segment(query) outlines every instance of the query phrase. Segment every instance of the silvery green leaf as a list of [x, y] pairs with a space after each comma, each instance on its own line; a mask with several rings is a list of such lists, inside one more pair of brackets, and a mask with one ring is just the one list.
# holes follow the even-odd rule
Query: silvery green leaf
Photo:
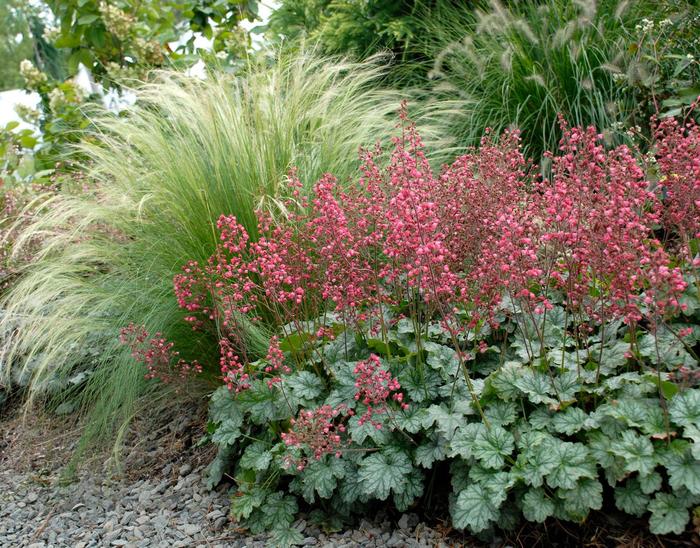
[[232, 419], [226, 419], [218, 426], [212, 436], [212, 442], [218, 445], [233, 445], [241, 435], [240, 422]]
[[692, 455], [690, 447], [688, 445], [683, 452], [670, 452], [664, 457], [663, 462], [669, 474], [669, 484], [674, 489], [679, 489], [684, 487], [694, 495], [700, 495], [700, 462]]
[[484, 423], [468, 423], [458, 428], [450, 441], [450, 449], [448, 454], [451, 458], [458, 455], [466, 459], [472, 458], [477, 436], [480, 432], [486, 429]]
[[434, 434], [425, 442], [416, 448], [414, 457], [415, 463], [427, 469], [431, 468], [434, 462], [444, 460], [446, 456], [446, 451], [447, 443], [445, 439], [438, 434]]
[[662, 482], [662, 477], [658, 472], [654, 472], [645, 476], [640, 476], [638, 479], [640, 487], [643, 493], [649, 495], [657, 491], [661, 488]]
[[371, 496], [380, 500], [386, 500], [391, 492], [402, 493], [406, 487], [406, 477], [412, 470], [410, 459], [404, 452], [396, 450], [372, 454], [364, 458], [360, 463], [358, 471], [363, 493]]
[[694, 441], [691, 445], [691, 452], [694, 458], [700, 461], [700, 427], [693, 425], [689, 425], [684, 428], [684, 437], [688, 438]]
[[553, 412], [545, 407], [538, 407], [529, 414], [528, 420], [531, 427], [535, 429], [540, 430], [548, 429], [552, 423]]
[[671, 533], [682, 534], [689, 520], [689, 513], [686, 507], [679, 498], [672, 494], [659, 492], [649, 504], [647, 509], [652, 512], [649, 521], [651, 532], [655, 534], [667, 534]]
[[403, 512], [409, 508], [423, 492], [423, 474], [417, 469], [413, 468], [411, 472], [405, 478], [405, 486], [402, 492], [398, 493], [395, 492], [393, 496], [394, 503], [398, 511]]
[[669, 406], [669, 410], [672, 421], [676, 424], [682, 426], [695, 426], [700, 425], [700, 389], [689, 389], [676, 395], [671, 401]]
[[558, 456], [553, 448], [560, 442], [550, 436], [547, 440], [539, 444], [531, 446], [521, 452], [518, 456], [514, 470], [526, 483], [534, 487], [541, 487], [545, 477], [555, 470], [559, 463]]
[[438, 396], [439, 388], [443, 385], [443, 381], [438, 372], [430, 368], [406, 367], [398, 374], [398, 379], [405, 394], [414, 402], [432, 401]]
[[627, 480], [624, 486], [619, 486], [615, 488], [615, 500], [617, 508], [629, 514], [639, 517], [645, 512], [650, 499], [641, 489], [640, 484], [636, 478], [632, 478]]
[[597, 479], [585, 478], [581, 478], [572, 489], [558, 489], [557, 493], [564, 502], [564, 507], [568, 513], [579, 518], [585, 518], [591, 509], [598, 510], [602, 508], [603, 499], [602, 494], [603, 489], [601, 484]]
[[323, 389], [323, 384], [320, 378], [316, 375], [308, 371], [300, 371], [284, 378], [285, 387], [290, 389], [296, 398], [303, 400], [313, 400], [319, 396]]
[[509, 491], [517, 481], [517, 476], [509, 472], [503, 471], [496, 471], [484, 467], [478, 464], [474, 464], [469, 470], [469, 480], [480, 484], [486, 488], [491, 494], [492, 500], [496, 506], [500, 506], [507, 498]]
[[300, 475], [301, 492], [305, 500], [310, 503], [315, 502], [315, 495], [316, 493], [323, 499], [331, 498], [337, 486], [337, 480], [345, 477], [346, 469], [344, 461], [332, 455], [327, 455], [320, 460], [310, 460]]
[[543, 523], [549, 517], [553, 515], [554, 511], [554, 504], [542, 488], [530, 488], [525, 494], [522, 499], [523, 505], [522, 511], [525, 518], [529, 521]]
[[252, 487], [243, 489], [231, 497], [231, 515], [237, 520], [247, 519], [251, 514], [254, 509], [260, 507], [264, 502], [267, 492], [264, 488], [258, 485], [253, 485]]
[[512, 434], [500, 426], [493, 424], [488, 428], [481, 429], [476, 436], [472, 452], [473, 456], [479, 460], [486, 468], [499, 469], [503, 467], [505, 463], [505, 458], [509, 456], [513, 452], [514, 446], [514, 438]]
[[348, 432], [353, 441], [359, 445], [363, 444], [367, 438], [371, 439], [377, 446], [382, 446], [387, 443], [391, 435], [389, 427], [386, 422], [386, 414], [375, 415], [371, 420], [380, 425], [379, 429], [372, 422], [367, 421], [360, 425], [359, 422], [360, 416], [356, 415], [350, 418], [348, 422]]
[[563, 411], [557, 412], [552, 419], [551, 424], [552, 428], [557, 432], [571, 435], [585, 428], [589, 417], [582, 409], [575, 407], [570, 407]]
[[296, 498], [290, 495], [285, 495], [281, 490], [266, 497], [264, 504], [260, 507], [265, 517], [265, 523], [268, 529], [282, 528], [289, 525], [294, 521], [294, 517], [298, 509]]
[[498, 509], [493, 503], [491, 493], [481, 484], [475, 483], [460, 492], [456, 498], [452, 506], [451, 511], [454, 526], [459, 529], [463, 529], [468, 528], [472, 533], [477, 533], [486, 529], [497, 519], [499, 514]]
[[569, 401], [575, 401], [577, 393], [582, 389], [582, 384], [576, 371], [565, 371], [554, 378], [553, 383], [554, 389], [560, 400], [564, 402]]
[[460, 362], [456, 351], [451, 347], [428, 341], [423, 344], [424, 349], [427, 353], [427, 364], [431, 366], [434, 370], [443, 371], [446, 375], [454, 376], [459, 373]]
[[502, 426], [508, 425], [514, 422], [517, 416], [517, 410], [514, 402], [496, 401], [484, 409], [484, 413], [491, 424]]
[[242, 425], [243, 415], [237, 402], [235, 393], [228, 389], [226, 385], [221, 385], [211, 396], [209, 407], [209, 413], [210, 419], [214, 422], [221, 422], [225, 420], [230, 420], [237, 424], [238, 428]]
[[551, 450], [556, 463], [554, 468], [547, 474], [546, 479], [548, 485], [553, 488], [573, 489], [580, 478], [588, 478], [593, 479], [597, 476], [596, 472], [595, 465], [591, 460], [591, 456], [585, 445], [579, 443], [561, 442], [551, 444]]
[[628, 430], [622, 433], [621, 439], [614, 442], [611, 448], [612, 453], [624, 460], [624, 467], [627, 472], [639, 472], [640, 475], [646, 476], [652, 473], [657, 463], [654, 453], [654, 449], [651, 442], [648, 438], [641, 436], [632, 430]]
[[555, 405], [559, 402], [550, 396], [554, 391], [551, 380], [548, 376], [530, 368], [526, 368], [515, 383], [518, 389], [523, 392], [532, 403], [539, 404]]
[[274, 528], [271, 540], [274, 546], [284, 548], [293, 546], [302, 545], [304, 542], [305, 537], [299, 530], [293, 527], [287, 526], [288, 527]]
[[517, 384], [523, 371], [523, 365], [518, 362], [506, 362], [500, 369], [490, 375], [489, 378], [491, 385], [501, 399], [508, 400], [517, 399], [521, 394]]
[[239, 462], [239, 465], [244, 468], [259, 471], [263, 471], [268, 468], [272, 460], [272, 454], [268, 449], [268, 444], [260, 441], [254, 442], [246, 448]]
[[639, 338], [638, 343], [639, 353], [648, 359], [652, 364], [675, 368], [681, 366], [692, 368], [697, 365], [696, 361], [679, 342], [675, 335], [671, 333], [663, 326], [659, 326], [657, 334], [648, 333]]
[[413, 405], [406, 410], [401, 410], [395, 414], [395, 418], [397, 425], [404, 431], [415, 434], [422, 429], [423, 421], [427, 418], [428, 414], [427, 409], [418, 407]]
[[456, 429], [465, 422], [464, 416], [460, 413], [451, 412], [443, 405], [432, 404], [427, 410], [427, 415], [423, 422], [423, 428], [430, 429], [434, 424], [438, 433], [442, 433], [447, 439], [451, 439]]

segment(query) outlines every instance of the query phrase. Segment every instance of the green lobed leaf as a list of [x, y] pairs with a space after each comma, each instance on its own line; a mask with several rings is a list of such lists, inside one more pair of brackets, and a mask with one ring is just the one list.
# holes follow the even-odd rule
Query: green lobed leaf
[[520, 390], [517, 384], [523, 371], [523, 365], [519, 362], [507, 362], [498, 370], [489, 376], [490, 384], [500, 399], [507, 400], [513, 400], [518, 398], [521, 394]]
[[260, 507], [263, 503], [268, 493], [261, 485], [255, 485], [250, 488], [243, 489], [235, 494], [231, 498], [231, 515], [238, 521], [249, 518], [254, 509]]
[[257, 471], [263, 471], [267, 469], [272, 461], [272, 454], [268, 449], [268, 444], [261, 441], [256, 441], [249, 445], [245, 450], [239, 462], [239, 465], [244, 468]]
[[543, 523], [549, 517], [553, 515], [554, 511], [554, 504], [550, 498], [545, 493], [544, 489], [538, 487], [529, 489], [523, 496], [522, 501], [523, 505], [522, 509], [524, 517], [529, 521]]
[[477, 533], [486, 529], [495, 521], [498, 519], [499, 514], [498, 509], [493, 502], [491, 494], [485, 487], [480, 484], [477, 483], [470, 485], [459, 493], [451, 508], [451, 512], [454, 526], [459, 529], [469, 529], [472, 533]]
[[628, 472], [638, 472], [642, 476], [647, 476], [653, 471], [657, 463], [654, 453], [654, 449], [651, 442], [648, 438], [641, 436], [632, 430], [628, 430], [622, 433], [621, 439], [614, 442], [610, 450], [614, 454], [624, 460], [624, 469]]
[[294, 521], [294, 517], [298, 510], [297, 500], [294, 496], [284, 494], [281, 490], [267, 496], [264, 503], [261, 508], [265, 518], [265, 524], [268, 529], [272, 529], [283, 528], [290, 525]]
[[568, 407], [566, 410], [557, 412], [552, 419], [551, 424], [552, 428], [557, 432], [566, 434], [567, 435], [572, 435], [581, 430], [586, 428], [589, 417], [582, 409], [575, 407]]
[[561, 442], [558, 439], [556, 443], [551, 444], [551, 450], [556, 464], [552, 470], [547, 474], [546, 479], [548, 485], [553, 488], [574, 489], [578, 480], [582, 478], [586, 478], [594, 479], [596, 476], [595, 464], [591, 461], [590, 454], [586, 446], [580, 443]]
[[388, 450], [383, 452], [371, 454], [363, 459], [360, 463], [358, 471], [363, 493], [371, 496], [380, 500], [386, 500], [391, 492], [402, 493], [406, 486], [406, 476], [413, 470], [409, 457], [400, 450]]
[[300, 475], [302, 490], [302, 495], [307, 502], [311, 503], [315, 502], [315, 494], [317, 493], [321, 499], [331, 498], [338, 483], [338, 479], [344, 478], [346, 473], [346, 468], [343, 460], [332, 455], [327, 455], [319, 460], [313, 460], [309, 462]]
[[411, 505], [415, 503], [416, 499], [422, 495], [424, 489], [423, 484], [423, 475], [421, 471], [415, 468], [413, 468], [410, 474], [405, 477], [406, 481], [405, 486], [402, 492], [398, 493], [395, 492], [393, 496], [394, 503], [398, 511], [405, 512]]
[[273, 545], [276, 547], [284, 548], [292, 546], [303, 545], [305, 537], [297, 528], [286, 526], [288, 527], [279, 527], [274, 529], [271, 540]]
[[695, 426], [700, 425], [700, 389], [689, 389], [675, 396], [671, 401], [669, 407], [669, 411], [672, 421], [676, 424], [682, 426]]
[[230, 419], [226, 419], [217, 427], [212, 436], [212, 442], [218, 445], [233, 445], [238, 439], [242, 435], [240, 427], [242, 421], [238, 421]]
[[444, 460], [446, 456], [447, 441], [443, 437], [436, 433], [426, 442], [416, 448], [414, 458], [415, 463], [425, 468], [430, 469], [435, 462]]
[[666, 468], [669, 476], [669, 484], [674, 489], [680, 489], [684, 487], [694, 495], [700, 495], [700, 462], [693, 455], [689, 444], [684, 444], [682, 451], [671, 451], [666, 454], [662, 461]]
[[478, 431], [474, 441], [472, 452], [473, 456], [480, 461], [482, 465], [488, 468], [499, 469], [503, 467], [505, 463], [505, 458], [510, 456], [513, 451], [515, 442], [513, 435], [502, 427], [494, 424], [488, 428], [484, 427]]
[[515, 384], [518, 389], [522, 391], [533, 404], [541, 404], [554, 405], [559, 404], [557, 400], [551, 397], [551, 394], [554, 394], [554, 388], [550, 378], [546, 375], [530, 368], [526, 368]]
[[484, 409], [484, 413], [490, 423], [500, 426], [505, 426], [515, 422], [517, 415], [517, 409], [514, 402], [502, 401], [496, 401]]
[[565, 510], [577, 519], [582, 519], [586, 517], [591, 509], [599, 511], [602, 507], [603, 499], [602, 494], [603, 488], [601, 483], [597, 479], [585, 478], [581, 478], [575, 485], [573, 489], [558, 489], [557, 494], [563, 500]]
[[642, 489], [640, 483], [637, 478], [632, 478], [627, 480], [624, 486], [617, 486], [615, 489], [615, 502], [617, 508], [629, 514], [639, 517], [646, 511], [650, 498]]
[[284, 384], [291, 390], [295, 397], [304, 400], [313, 400], [319, 396], [323, 389], [323, 384], [320, 378], [316, 375], [308, 371], [301, 371], [284, 378]]
[[652, 512], [649, 521], [650, 531], [655, 534], [667, 534], [671, 533], [682, 534], [689, 520], [689, 513], [687, 508], [677, 496], [667, 493], [657, 493], [655, 497], [648, 505], [648, 510]]

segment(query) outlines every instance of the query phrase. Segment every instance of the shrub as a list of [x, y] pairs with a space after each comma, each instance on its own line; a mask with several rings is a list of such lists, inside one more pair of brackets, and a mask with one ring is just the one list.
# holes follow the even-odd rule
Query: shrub
[[[120, 329], [132, 322], [171, 341], [187, 362], [196, 356], [204, 366], [217, 362], [210, 349], [217, 343], [213, 333], [193, 332], [181, 323], [177, 305], [171, 298], [170, 279], [186, 259], [206, 260], [218, 244], [214, 222], [223, 213], [233, 213], [251, 232], [255, 231], [254, 209], [261, 206], [274, 212], [288, 167], [298, 165], [308, 186], [328, 168], [342, 175], [351, 173], [357, 148], [384, 135], [386, 117], [396, 111], [398, 92], [373, 90], [372, 84], [383, 72], [379, 60], [358, 64], [320, 58], [303, 51], [295, 56], [283, 55], [275, 66], [251, 65], [245, 73], [235, 76], [211, 74], [204, 82], [169, 72], [161, 75], [159, 82], [141, 86], [137, 103], [123, 118], [104, 114], [92, 118], [95, 125], [94, 142], [81, 145], [94, 186], [85, 194], [74, 196], [59, 195], [49, 200], [32, 225], [19, 236], [20, 247], [40, 233], [45, 241], [35, 261], [3, 300], [5, 329], [22, 322], [8, 348], [2, 369], [3, 380], [9, 378], [13, 369], [31, 377], [30, 400], [57, 385], [82, 387], [80, 403], [95, 410], [89, 425], [92, 432], [103, 433], [132, 415], [138, 398], [149, 386], [132, 366], [128, 350], [117, 342]], [[246, 330], [251, 347], [262, 340], [266, 326], [250, 324]]]
[[[479, 534], [516, 525], [520, 517], [540, 523], [549, 518], [578, 521], [606, 505], [637, 516], [648, 514], [653, 533], [682, 533], [689, 519], [688, 508], [700, 501], [700, 473], [697, 426], [700, 415], [697, 261], [663, 247], [655, 232], [664, 218], [697, 219], [699, 202], [677, 199], [671, 186], [653, 193], [639, 153], [625, 146], [606, 151], [596, 130], [563, 127], [561, 151], [552, 157], [552, 179], [539, 179], [521, 152], [517, 133], [507, 133], [499, 140], [488, 137], [437, 175], [432, 172], [416, 129], [405, 119], [391, 155], [383, 160], [381, 149], [365, 150], [359, 179], [343, 186], [331, 175], [322, 176], [306, 200], [294, 171], [283, 220], [260, 210], [255, 240], [233, 214], [219, 217], [219, 247], [208, 260], [189, 262], [174, 281], [178, 302], [194, 330], [218, 329], [223, 385], [212, 394], [209, 433], [220, 450], [209, 471], [214, 485], [231, 466], [236, 485], [231, 513], [254, 532], [273, 530], [279, 544], [299, 540], [292, 523], [301, 503], [316, 504], [315, 518], [331, 520], [367, 510], [374, 501], [387, 501], [401, 512], [417, 504], [426, 491], [427, 477], [449, 473], [452, 525]], [[679, 174], [679, 188], [700, 188], [700, 179], [686, 161], [699, 146], [697, 128], [665, 123], [658, 130], [659, 169]], [[243, 335], [243, 317], [277, 326], [264, 359], [250, 350]], [[668, 223], [667, 229], [680, 235], [689, 231]]]

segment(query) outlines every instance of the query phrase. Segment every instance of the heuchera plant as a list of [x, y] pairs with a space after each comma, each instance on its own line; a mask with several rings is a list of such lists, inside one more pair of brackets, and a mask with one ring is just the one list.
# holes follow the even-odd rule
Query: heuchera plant
[[[401, 512], [420, 502], [430, 476], [449, 469], [453, 489], [448, 501], [454, 527], [477, 533], [514, 526], [520, 518], [540, 522], [550, 518], [579, 521], [607, 503], [636, 516], [648, 515], [652, 533], [682, 533], [689, 519], [689, 509], [700, 501], [700, 394], [697, 371], [699, 293], [700, 130], [668, 119], [656, 124], [656, 162], [651, 167], [637, 150], [623, 146], [608, 151], [593, 128], [567, 128], [546, 179], [520, 153], [518, 133], [484, 137], [480, 148], [471, 149], [435, 175], [427, 161], [419, 135], [402, 108], [400, 130], [388, 158], [379, 147], [363, 151], [359, 178], [346, 184], [325, 175], [307, 199], [294, 172], [290, 174], [290, 192], [279, 213], [259, 212], [259, 238], [254, 242], [234, 217], [223, 215], [218, 222], [221, 244], [206, 264], [188, 263], [174, 281], [178, 301], [195, 330], [214, 325], [220, 334], [222, 386], [212, 395], [210, 437], [221, 449], [210, 469], [212, 484], [230, 469], [236, 483], [232, 514], [253, 531], [274, 530], [278, 543], [293, 543], [300, 534], [290, 526], [302, 500], [337, 517], [363, 511], [374, 500], [389, 500]], [[246, 321], [266, 322], [276, 330], [266, 357], [251, 355], [244, 337]], [[654, 184], [646, 173], [661, 173]]]

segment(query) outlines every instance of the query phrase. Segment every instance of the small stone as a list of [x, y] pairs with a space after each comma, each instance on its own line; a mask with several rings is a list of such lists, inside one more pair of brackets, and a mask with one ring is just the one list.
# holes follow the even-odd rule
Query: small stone
[[181, 467], [179, 471], [179, 475], [183, 477], [188, 475], [192, 470], [192, 466], [188, 463], [187, 463], [182, 466]]
[[199, 525], [193, 524], [185, 524], [180, 528], [186, 535], [191, 536], [192, 536], [200, 532], [201, 529]]
[[37, 501], [38, 499], [38, 495], [34, 492], [30, 492], [27, 496], [26, 498], [29, 503], [33, 503]]

